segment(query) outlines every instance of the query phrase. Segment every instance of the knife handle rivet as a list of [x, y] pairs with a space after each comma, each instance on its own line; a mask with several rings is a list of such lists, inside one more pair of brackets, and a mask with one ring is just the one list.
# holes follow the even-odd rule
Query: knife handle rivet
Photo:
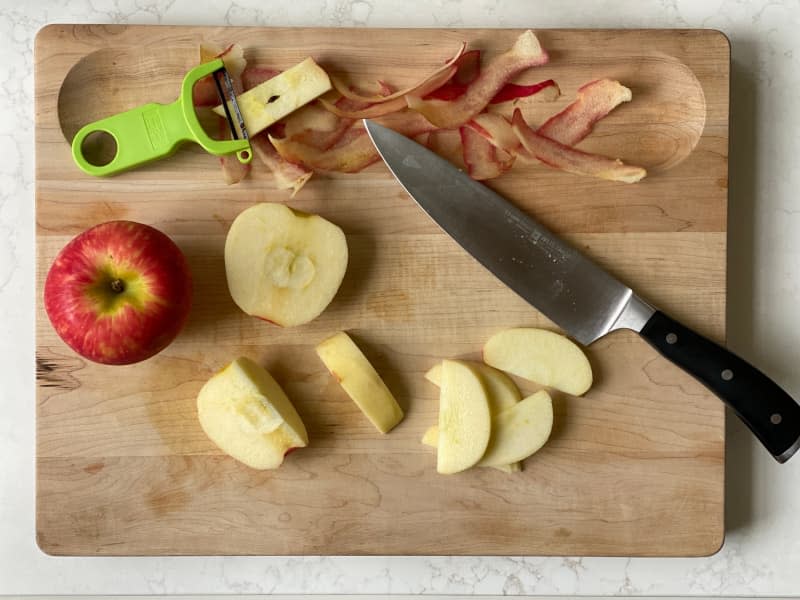
[[780, 424], [782, 420], [782, 416], [778, 413], [775, 413], [770, 416], [770, 420], [772, 424], [776, 425]]
[[732, 380], [734, 375], [732, 371], [730, 369], [726, 369], [721, 372], [721, 377], [724, 381], [728, 381]]
[[674, 333], [668, 333], [666, 336], [666, 342], [671, 345], [675, 344], [678, 340], [678, 336]]

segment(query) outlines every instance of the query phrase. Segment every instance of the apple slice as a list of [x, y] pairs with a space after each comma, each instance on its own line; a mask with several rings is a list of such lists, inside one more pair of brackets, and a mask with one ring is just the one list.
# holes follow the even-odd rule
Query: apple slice
[[[477, 370], [481, 377], [486, 389], [489, 406], [492, 417], [520, 401], [521, 395], [516, 385], [506, 374], [483, 363], [469, 362], [468, 364]], [[437, 363], [425, 374], [425, 378], [435, 385], [441, 388], [442, 363]], [[435, 425], [426, 430], [421, 443], [434, 447], [438, 446], [438, 425]], [[508, 472], [517, 472], [521, 469], [519, 465], [503, 465], [496, 468]]]
[[417, 95], [409, 94], [406, 98], [409, 108], [420, 112], [433, 124], [441, 128], [454, 128], [463, 124], [483, 110], [504, 85], [527, 68], [545, 64], [548, 60], [547, 54], [532, 31], [528, 30], [518, 37], [512, 48], [493, 60], [468, 87], [467, 91], [456, 100], [446, 101], [433, 99], [426, 100]]
[[307, 431], [300, 417], [282, 389], [267, 371], [253, 361], [241, 356], [209, 379], [201, 389], [197, 398], [198, 418], [203, 429], [209, 438], [223, 451], [244, 464], [255, 469], [274, 469], [281, 465], [286, 454], [292, 449], [309, 445]]
[[372, 365], [353, 341], [345, 332], [340, 332], [318, 344], [316, 350], [317, 354], [345, 391], [378, 430], [382, 433], [387, 433], [403, 419], [403, 412], [390, 391]]
[[[521, 398], [520, 391], [514, 382], [503, 372], [483, 363], [471, 362], [465, 363], [475, 369], [482, 378], [487, 393], [491, 415], [497, 414], [519, 402]], [[442, 369], [442, 362], [433, 366], [423, 377], [438, 387], [441, 387]]]
[[476, 369], [465, 363], [446, 359], [442, 364], [442, 380], [438, 424], [439, 432], [437, 458], [437, 472], [444, 474], [451, 474], [460, 472], [473, 466], [482, 458], [488, 445], [491, 428], [491, 418], [486, 390]]
[[539, 134], [528, 126], [519, 109], [515, 109], [512, 119], [512, 129], [519, 138], [525, 150], [542, 162], [549, 166], [576, 174], [585, 175], [618, 182], [633, 183], [637, 182], [646, 176], [646, 170], [640, 167], [626, 165], [620, 160], [584, 152], [562, 144]]
[[481, 466], [493, 466], [506, 465], [523, 460], [539, 450], [549, 438], [553, 423], [553, 412], [551, 396], [543, 389], [495, 416], [492, 421], [492, 429], [490, 441], [485, 453], [478, 463]]
[[281, 204], [261, 203], [248, 208], [236, 217], [227, 235], [225, 247], [225, 263], [228, 286], [234, 302], [246, 313], [283, 326], [301, 325], [317, 317], [329, 304], [338, 290], [344, 276], [348, 261], [348, 249], [344, 234], [339, 227], [319, 216], [295, 211]]
[[427, 429], [423, 435], [421, 442], [422, 443], [431, 447], [436, 448], [438, 445], [439, 428], [438, 425], [433, 425]]
[[585, 393], [592, 385], [592, 370], [587, 357], [577, 345], [564, 336], [547, 330], [532, 328], [514, 328], [498, 332], [489, 339], [483, 349], [483, 358], [488, 365], [542, 385], [554, 388], [566, 393], [577, 396]]

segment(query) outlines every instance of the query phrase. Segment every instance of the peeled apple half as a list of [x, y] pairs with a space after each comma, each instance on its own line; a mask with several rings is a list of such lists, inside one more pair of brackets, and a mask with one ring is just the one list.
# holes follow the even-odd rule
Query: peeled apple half
[[287, 327], [307, 323], [321, 314], [335, 296], [343, 279], [348, 262], [348, 249], [344, 234], [339, 227], [319, 216], [293, 210], [281, 204], [263, 203], [248, 208], [237, 216], [228, 233], [225, 246], [225, 264], [228, 287], [234, 302], [247, 314]]

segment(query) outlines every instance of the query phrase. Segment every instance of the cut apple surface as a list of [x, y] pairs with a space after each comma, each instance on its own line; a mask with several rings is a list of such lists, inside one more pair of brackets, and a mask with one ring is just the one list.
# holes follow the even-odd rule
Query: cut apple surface
[[339, 227], [319, 216], [295, 211], [281, 204], [264, 203], [251, 206], [236, 217], [228, 233], [225, 246], [225, 263], [228, 286], [234, 302], [247, 314], [261, 318], [282, 326], [294, 326], [306, 323], [317, 317], [329, 304], [339, 289], [348, 264], [348, 251], [345, 236]]
[[[486, 389], [491, 414], [496, 414], [512, 406], [521, 400], [521, 394], [515, 383], [503, 372], [483, 363], [470, 361], [467, 364], [478, 372], [482, 379]], [[424, 375], [426, 379], [435, 385], [441, 388], [442, 374], [442, 362], [435, 365]]]
[[444, 474], [454, 474], [472, 467], [481, 459], [488, 445], [491, 429], [491, 418], [486, 390], [477, 370], [464, 362], [445, 360], [442, 364], [442, 383], [440, 391], [440, 400], [438, 430], [437, 472]]
[[[486, 390], [491, 415], [494, 419], [494, 415], [516, 404], [522, 398], [517, 386], [506, 374], [483, 363], [475, 362], [467, 363], [480, 374]], [[441, 387], [442, 363], [438, 363], [425, 373], [425, 378], [435, 385]], [[427, 429], [422, 439], [422, 443], [434, 447], [438, 446], [438, 424]], [[521, 469], [519, 465], [501, 465], [496, 468], [508, 472], [517, 472]]]
[[553, 423], [553, 411], [551, 397], [545, 390], [541, 390], [493, 417], [490, 441], [485, 453], [478, 464], [482, 466], [501, 466], [523, 460], [539, 450], [549, 438]]
[[435, 448], [438, 446], [438, 442], [439, 430], [438, 425], [433, 425], [427, 429], [423, 435], [421, 442], [425, 445]]
[[587, 357], [579, 347], [565, 336], [546, 330], [534, 328], [514, 328], [501, 331], [491, 337], [484, 346], [483, 357], [486, 364], [544, 386], [551, 387], [566, 393], [578, 396], [584, 394], [592, 385], [592, 370]]
[[210, 439], [223, 451], [244, 464], [255, 469], [274, 469], [281, 465], [286, 455], [291, 449], [308, 446], [308, 435], [302, 420], [282, 389], [267, 371], [250, 359], [241, 356], [209, 379], [199, 392], [197, 400], [198, 416], [201, 426]]
[[[244, 120], [245, 126], [251, 137], [306, 104], [310, 102], [331, 89], [331, 84], [326, 72], [309, 57], [300, 63], [282, 72], [278, 75], [237, 96], [236, 100]], [[214, 108], [214, 112], [221, 116], [226, 116], [223, 104]], [[232, 112], [232, 104], [228, 103]]]
[[403, 412], [393, 395], [372, 365], [353, 341], [345, 332], [340, 332], [320, 343], [316, 348], [317, 354], [348, 395], [381, 433], [387, 433], [403, 419]]

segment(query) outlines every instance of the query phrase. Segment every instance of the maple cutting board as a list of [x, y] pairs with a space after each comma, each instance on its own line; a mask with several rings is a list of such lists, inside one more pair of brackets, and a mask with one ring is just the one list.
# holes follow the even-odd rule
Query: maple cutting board
[[[352, 255], [344, 283], [326, 313], [306, 326], [283, 330], [242, 314], [230, 299], [225, 282], [223, 248], [227, 228], [239, 212], [257, 202], [289, 200], [259, 165], [242, 184], [225, 186], [215, 158], [189, 146], [170, 159], [114, 178], [97, 179], [83, 174], [71, 161], [67, 137], [84, 123], [150, 101], [171, 102], [186, 71], [197, 61], [199, 42], [241, 42], [251, 63], [284, 69], [310, 54], [329, 70], [361, 83], [379, 78], [398, 86], [411, 83], [441, 64], [464, 39], [490, 57], [507, 48], [522, 30], [299, 29], [53, 25], [41, 30], [36, 42], [37, 388], [37, 540], [44, 552], [62, 555], [272, 554], [641, 555], [703, 555], [715, 552], [723, 541], [724, 412], [722, 403], [629, 331], [612, 333], [587, 349], [597, 383], [582, 399], [555, 394], [555, 426], [550, 442], [514, 476], [481, 467], [451, 477], [436, 474], [434, 452], [419, 442], [424, 430], [437, 420], [437, 391], [422, 374], [443, 357], [479, 358], [484, 340], [503, 327], [553, 325], [470, 258], [416, 207], [380, 162], [355, 175], [316, 175], [289, 205], [318, 213], [342, 226]], [[599, 77], [617, 78], [633, 90], [633, 101], [612, 113], [580, 147], [648, 167], [649, 177], [635, 186], [584, 178], [535, 165], [518, 165], [491, 185], [588, 253], [652, 302], [712, 339], [724, 342], [729, 62], [729, 43], [718, 31], [544, 30], [538, 33], [552, 60], [524, 80], [557, 79], [564, 96], [552, 104], [523, 102], [528, 119], [539, 122], [571, 101], [579, 85]], [[57, 338], [42, 308], [41, 289], [50, 262], [73, 235], [112, 218], [148, 222], [173, 237], [188, 256], [195, 281], [194, 305], [186, 330], [162, 353], [143, 363], [121, 367], [94, 365], [74, 354]], [[209, 376], [240, 354], [265, 365], [287, 391], [307, 425], [311, 442], [275, 471], [253, 471], [221, 453], [205, 436], [196, 419], [195, 396]], [[348, 330], [383, 376], [405, 410], [407, 418], [387, 436], [378, 433], [332, 379], [314, 353], [314, 345], [337, 330]], [[537, 386], [519, 382], [527, 393]]]

